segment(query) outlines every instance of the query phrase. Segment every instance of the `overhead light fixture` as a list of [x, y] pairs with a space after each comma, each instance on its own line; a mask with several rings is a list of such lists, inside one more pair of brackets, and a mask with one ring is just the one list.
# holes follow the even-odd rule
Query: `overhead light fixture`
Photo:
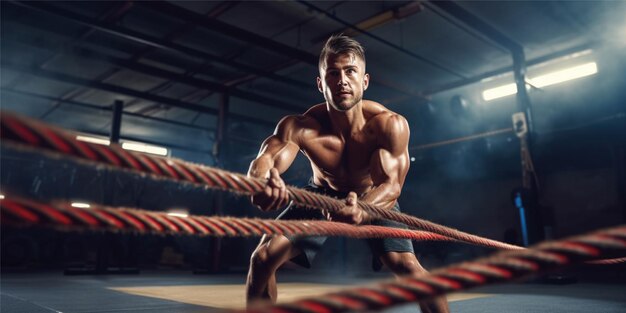
[[184, 218], [188, 217], [188, 210], [184, 209], [171, 209], [167, 211], [167, 215], [172, 216], [180, 217]]
[[[528, 82], [535, 87], [540, 88], [560, 83], [567, 81], [592, 75], [597, 73], [598, 71], [596, 62], [591, 62], [565, 69], [528, 79]], [[507, 96], [512, 95], [517, 93], [517, 88], [516, 84], [512, 83], [501, 86], [484, 90], [482, 96], [485, 101], [488, 101]], [[530, 85], [525, 85], [528, 90]]]
[[515, 83], [505, 85], [489, 89], [483, 91], [482, 96], [485, 101], [488, 101], [507, 96], [512, 95], [517, 93], [517, 87]]
[[2, 194], [0, 194], [0, 200], [4, 199], [6, 197]]
[[107, 145], [107, 147], [110, 143], [110, 141], [106, 139], [88, 136], [78, 135], [76, 137], [77, 140], [86, 142], [95, 143], [93, 144]]
[[81, 208], [90, 208], [90, 204], [86, 203], [78, 202], [72, 202], [71, 205], [72, 207]]
[[[168, 149], [163, 147], [149, 145], [141, 143], [133, 142], [122, 142], [122, 148], [126, 150], [136, 151], [164, 156], [168, 156]], [[110, 140], [98, 137], [82, 135], [77, 135], [76, 139], [80, 141], [88, 142], [96, 144], [105, 145], [110, 145]]]
[[137, 143], [126, 142], [122, 143], [122, 148], [126, 150], [129, 150], [141, 152], [153, 154], [164, 156], [167, 156], [168, 152], [168, 149], [163, 147], [149, 145], [138, 143]]
[[592, 75], [597, 73], [597, 64], [593, 62], [588, 63], [562, 70], [539, 76], [528, 80], [531, 85], [539, 88], [548, 86], [575, 79]]

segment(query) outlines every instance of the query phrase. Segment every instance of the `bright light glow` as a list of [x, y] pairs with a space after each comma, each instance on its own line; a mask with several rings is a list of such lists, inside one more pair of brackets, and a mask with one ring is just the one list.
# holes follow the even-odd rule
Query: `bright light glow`
[[529, 83], [534, 86], [538, 88], [544, 87], [579, 78], [592, 75], [597, 73], [597, 64], [594, 62], [584, 64], [544, 75], [542, 75], [532, 79], [529, 79]]
[[129, 150], [141, 152], [154, 154], [158, 155], [165, 156], [169, 153], [168, 152], [167, 148], [137, 143], [124, 142], [123, 144], [122, 142], [122, 148], [126, 150]]
[[90, 208], [90, 204], [86, 203], [76, 202], [75, 202], [71, 203], [72, 208], [73, 207], [80, 208]]
[[109, 140], [95, 137], [85, 136], [80, 135], [76, 136], [76, 138], [77, 140], [86, 142], [95, 143], [93, 144], [107, 145], [107, 147], [110, 143], [110, 141]]
[[509, 84], [489, 89], [483, 91], [482, 95], [484, 100], [488, 101], [499, 98], [515, 94], [517, 93], [517, 87], [515, 83], [511, 83], [513, 84]]
[[[122, 149], [129, 150], [141, 152], [154, 154], [163, 156], [167, 156], [168, 152], [167, 148], [155, 146], [148, 145], [140, 143], [122, 142]], [[75, 138], [80, 141], [88, 142], [96, 144], [105, 145], [110, 145], [110, 140], [106, 139], [95, 137], [79, 135]]]
[[184, 218], [188, 217], [188, 214], [180, 213], [167, 213], [167, 215], [171, 216], [175, 216]]
[[[571, 80], [596, 74], [598, 70], [595, 61], [577, 66], [528, 79], [530, 84], [535, 87], [540, 88], [560, 83]], [[489, 89], [483, 91], [482, 95], [484, 100], [488, 101], [507, 96], [512, 95], [517, 93], [517, 85], [513, 83]], [[527, 89], [530, 89], [527, 84]]]
[[0, 200], [4, 199], [6, 197], [2, 194], [0, 194]]
[[167, 211], [167, 215], [171, 216], [175, 216], [184, 218], [188, 217], [188, 210], [184, 209], [171, 209]]
[[410, 157], [410, 161], [413, 162], [415, 161], [415, 157]]

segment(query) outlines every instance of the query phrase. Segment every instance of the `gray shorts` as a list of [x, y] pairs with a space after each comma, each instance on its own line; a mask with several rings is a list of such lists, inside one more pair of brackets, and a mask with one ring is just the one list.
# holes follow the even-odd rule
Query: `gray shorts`
[[[380, 255], [388, 252], [409, 252], [415, 254], [411, 240], [407, 239], [391, 238], [375, 238], [371, 239], [366, 239], [373, 254], [373, 270], [378, 271], [382, 266], [380, 259]], [[327, 238], [323, 236], [287, 236], [294, 246], [300, 249], [303, 253], [293, 258], [291, 261], [303, 267], [310, 268], [313, 261], [317, 253], [321, 248]], [[282, 220], [326, 220], [320, 210], [312, 210], [290, 205], [276, 218]], [[338, 192], [331, 189], [310, 184], [302, 189], [342, 199], [346, 197], [347, 193]], [[409, 229], [404, 224], [384, 219], [371, 221], [371, 225], [376, 225], [404, 229]], [[400, 212], [399, 205], [396, 203], [392, 210]]]

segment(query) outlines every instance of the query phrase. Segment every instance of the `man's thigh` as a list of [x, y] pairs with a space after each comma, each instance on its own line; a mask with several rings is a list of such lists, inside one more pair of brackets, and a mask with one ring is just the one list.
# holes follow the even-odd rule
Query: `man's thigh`
[[[321, 249], [327, 237], [321, 236], [287, 236], [286, 239], [291, 243], [294, 248], [290, 260], [296, 264], [306, 268], [310, 268], [317, 254]], [[302, 208], [290, 206], [281, 213], [277, 218], [277, 220], [323, 220], [324, 218], [320, 211], [314, 210], [309, 210]]]
[[[372, 266], [374, 271], [379, 271], [383, 264], [388, 265], [382, 260], [383, 256], [389, 253], [407, 253], [407, 258], [414, 257], [414, 249], [412, 241], [408, 239], [394, 238], [376, 238], [367, 240], [374, 256]], [[401, 223], [385, 219], [379, 219], [372, 222], [373, 225], [403, 229], [409, 229], [406, 225]], [[397, 212], [401, 212], [398, 205], [391, 209]], [[393, 261], [389, 257], [389, 262]]]

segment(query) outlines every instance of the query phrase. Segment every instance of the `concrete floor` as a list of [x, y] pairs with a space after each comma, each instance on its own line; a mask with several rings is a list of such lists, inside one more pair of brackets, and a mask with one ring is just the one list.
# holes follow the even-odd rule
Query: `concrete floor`
[[[0, 288], [0, 311], [21, 313], [78, 312], [179, 312], [183, 313], [210, 312], [226, 308], [242, 308], [244, 303], [244, 275], [197, 275], [182, 272], [145, 272], [135, 275], [65, 276], [59, 273], [2, 274]], [[581, 283], [562, 285], [518, 283], [477, 288], [466, 292], [449, 295], [450, 307], [453, 312], [626, 312], [626, 284], [597, 284]], [[285, 273], [279, 277], [279, 301], [289, 301], [306, 296], [313, 296], [348, 287], [372, 282], [385, 276], [339, 278]], [[392, 307], [384, 312], [400, 313], [419, 312], [414, 304]]]

